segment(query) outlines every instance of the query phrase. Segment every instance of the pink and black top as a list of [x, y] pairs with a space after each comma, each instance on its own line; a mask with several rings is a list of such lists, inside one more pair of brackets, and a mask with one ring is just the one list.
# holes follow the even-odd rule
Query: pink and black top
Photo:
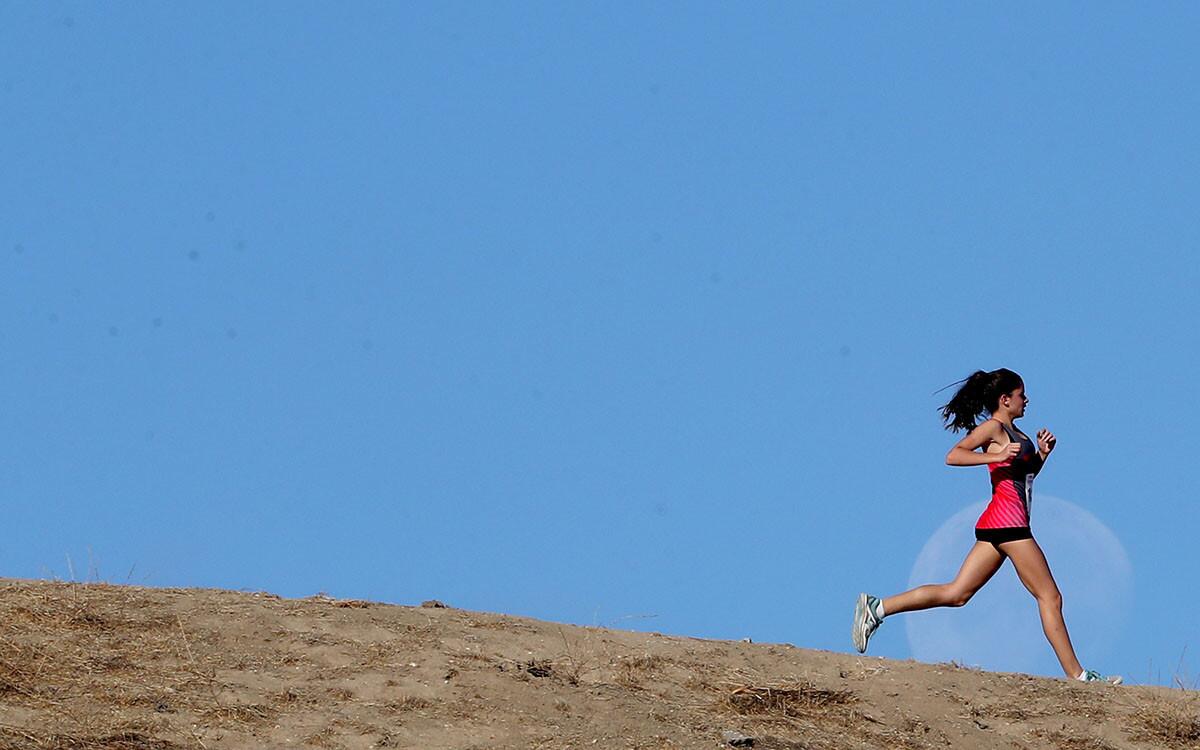
[[998, 463], [988, 464], [992, 488], [992, 499], [975, 525], [976, 530], [1017, 529], [1028, 529], [1030, 525], [1030, 508], [1033, 497], [1033, 482], [1043, 465], [1043, 461], [1033, 440], [1021, 433], [1000, 422], [1009, 439], [1020, 444], [1020, 452], [1012, 459]]

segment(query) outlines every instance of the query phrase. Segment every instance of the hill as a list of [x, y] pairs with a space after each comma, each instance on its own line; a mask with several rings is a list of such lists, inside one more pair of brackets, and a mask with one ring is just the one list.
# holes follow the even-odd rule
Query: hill
[[319, 597], [293, 601], [264, 593], [0, 580], [0, 749], [153, 750], [278, 747], [361, 748], [717, 748], [735, 745], [792, 750], [879, 748], [1015, 748], [1073, 750], [1200, 747], [1200, 693], [1165, 688], [1108, 686], [800, 649], [789, 645], [728, 642], [580, 627], [441, 607], [435, 601], [413, 608]]

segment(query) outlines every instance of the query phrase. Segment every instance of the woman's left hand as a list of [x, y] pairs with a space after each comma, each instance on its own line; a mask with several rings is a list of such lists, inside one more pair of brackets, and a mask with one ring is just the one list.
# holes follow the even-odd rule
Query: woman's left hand
[[1056, 443], [1056, 438], [1047, 428], [1041, 428], [1037, 434], [1037, 438], [1039, 450], [1043, 457], [1047, 456], [1054, 450]]

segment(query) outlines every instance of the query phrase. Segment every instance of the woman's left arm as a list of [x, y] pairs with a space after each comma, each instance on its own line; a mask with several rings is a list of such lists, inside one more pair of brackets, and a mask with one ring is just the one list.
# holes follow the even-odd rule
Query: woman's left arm
[[1049, 457], [1050, 453], [1054, 450], [1056, 443], [1056, 438], [1047, 428], [1042, 428], [1037, 433], [1037, 439], [1039, 454], [1043, 462]]

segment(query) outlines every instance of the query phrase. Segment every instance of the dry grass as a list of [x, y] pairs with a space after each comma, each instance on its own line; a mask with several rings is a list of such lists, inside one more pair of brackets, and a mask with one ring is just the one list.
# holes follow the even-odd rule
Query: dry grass
[[1090, 736], [1083, 736], [1062, 731], [1035, 730], [1030, 732], [1030, 736], [1046, 739], [1058, 750], [1117, 750], [1114, 746], [1098, 737]]
[[640, 689], [644, 682], [657, 676], [661, 671], [666, 662], [665, 658], [656, 654], [644, 654], [639, 656], [619, 658], [614, 668], [614, 679], [616, 683], [630, 689]]
[[396, 700], [385, 703], [384, 707], [390, 711], [398, 713], [417, 711], [433, 707], [434, 704], [429, 700], [415, 696], [404, 696]]
[[981, 715], [988, 718], [1002, 719], [1010, 721], [1023, 721], [1046, 716], [1047, 712], [1039, 709], [1032, 703], [1021, 704], [1017, 703], [995, 703], [984, 706], [980, 709]]
[[297, 709], [306, 708], [311, 708], [320, 705], [321, 701], [313, 692], [309, 691], [300, 690], [296, 688], [289, 688], [285, 690], [277, 692], [270, 696], [274, 705]]
[[573, 643], [561, 627], [557, 629], [564, 646], [564, 652], [557, 660], [560, 664], [555, 675], [562, 678], [569, 684], [575, 686], [581, 684], [584, 680], [586, 675], [598, 669], [598, 660], [593, 648], [590, 647], [590, 637], [585, 635], [583, 639], [578, 639]]
[[956, 669], [947, 677], [938, 669], [825, 654], [604, 631], [445, 610], [369, 606], [326, 599], [284, 600], [230, 592], [154, 590], [115, 586], [0, 581], [0, 750], [201, 750], [298, 745], [353, 749], [412, 746], [417, 737], [453, 731], [457, 747], [521, 748], [574, 746], [672, 748], [712, 746], [726, 727], [753, 733], [763, 749], [870, 747], [921, 750], [996, 737], [997, 717], [1015, 725], [1027, 747], [1042, 750], [1111, 750], [1126, 743], [1090, 735], [1099, 720], [1124, 728], [1132, 742], [1162, 750], [1200, 750], [1200, 718], [1196, 701], [1178, 693], [1142, 689], [1094, 690], [1059, 681]]
[[82, 736], [78, 735], [37, 733], [9, 727], [0, 727], [0, 750], [182, 750], [183, 746], [166, 740], [151, 738], [135, 732], [127, 732], [102, 736]]
[[225, 727], [245, 727], [260, 724], [274, 720], [279, 714], [278, 710], [273, 707], [259, 704], [246, 704], [222, 705], [218, 704], [204, 709], [198, 712], [207, 724]]
[[337, 741], [338, 733], [335, 727], [330, 726], [323, 729], [304, 738], [304, 744], [306, 745], [335, 750], [342, 745]]
[[[182, 747], [176, 742], [156, 736], [164, 726], [123, 718], [127, 710], [162, 717], [184, 711], [197, 723], [241, 728], [271, 720], [278, 712], [266, 705], [228, 705], [218, 697], [224, 686], [215, 676], [225, 654], [212, 646], [216, 633], [188, 633], [181, 619], [140, 605], [130, 590], [101, 584], [44, 584], [34, 587], [5, 587], [0, 604], [0, 693], [7, 704], [21, 706], [42, 717], [36, 730], [9, 727], [0, 737], [0, 748], [84, 748], [141, 749]], [[202, 657], [192, 647], [198, 643], [204, 645]]]
[[723, 705], [738, 715], [767, 715], [779, 717], [796, 717], [810, 714], [815, 710], [850, 704], [855, 700], [854, 694], [848, 691], [823, 689], [803, 680], [790, 680], [772, 683], [736, 686], [727, 692], [723, 700]]
[[1138, 711], [1133, 717], [1132, 735], [1136, 739], [1153, 742], [1155, 746], [1172, 750], [1186, 748], [1191, 749], [1200, 748], [1200, 710], [1195, 698], [1184, 700], [1170, 700], [1160, 699]]

